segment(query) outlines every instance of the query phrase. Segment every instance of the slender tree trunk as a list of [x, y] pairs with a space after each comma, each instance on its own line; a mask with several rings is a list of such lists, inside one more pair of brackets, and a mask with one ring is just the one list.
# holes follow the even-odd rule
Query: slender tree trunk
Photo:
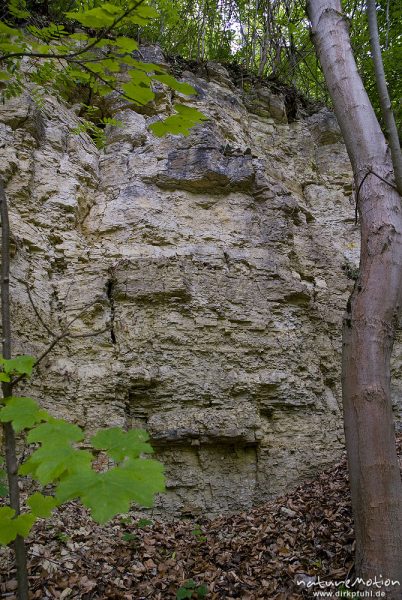
[[376, 83], [380, 101], [381, 111], [388, 134], [388, 138], [391, 154], [397, 189], [402, 196], [402, 156], [397, 127], [387, 86], [382, 57], [378, 31], [376, 8], [376, 0], [367, 0], [367, 9], [371, 48], [375, 72]]
[[[341, 12], [340, 0], [310, 0], [308, 7], [314, 41], [351, 161], [355, 179], [361, 226], [361, 246], [360, 273], [348, 305], [343, 328], [343, 396], [345, 431], [356, 538], [356, 574], [365, 580], [376, 578], [397, 580], [402, 584], [402, 487], [396, 451], [390, 388], [390, 358], [402, 300], [402, 221], [401, 198], [395, 188], [382, 180], [393, 182], [392, 162], [386, 142], [358, 72], [351, 48], [346, 20]], [[387, 599], [401, 599], [402, 587], [394, 584], [387, 593]]]
[[[0, 180], [0, 208], [2, 240], [1, 245], [1, 309], [2, 331], [2, 348], [3, 358], [11, 359], [11, 336], [10, 313], [9, 274], [10, 267], [9, 252], [10, 245], [9, 224], [7, 203], [3, 185]], [[9, 487], [10, 505], [15, 511], [18, 516], [20, 512], [20, 497], [18, 483], [18, 465], [16, 449], [15, 435], [11, 423], [3, 423], [4, 434], [6, 467]], [[28, 600], [28, 579], [26, 553], [24, 539], [18, 535], [13, 545], [16, 561], [18, 588], [18, 600]], [[3, 381], [2, 385], [3, 397], [8, 397], [12, 395], [12, 384]]]

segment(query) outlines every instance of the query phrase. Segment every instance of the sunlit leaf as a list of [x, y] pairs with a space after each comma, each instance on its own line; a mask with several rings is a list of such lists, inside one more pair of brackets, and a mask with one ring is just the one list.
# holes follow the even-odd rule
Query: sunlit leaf
[[0, 358], [0, 364], [3, 364], [4, 371], [8, 374], [26, 375], [31, 376], [33, 367], [35, 365], [36, 359], [29, 355], [22, 355], [16, 357], [12, 359], [8, 359]]

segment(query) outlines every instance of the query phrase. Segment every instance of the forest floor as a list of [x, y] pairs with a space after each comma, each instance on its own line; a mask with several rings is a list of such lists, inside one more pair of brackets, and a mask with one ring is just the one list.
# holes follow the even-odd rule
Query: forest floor
[[[106, 526], [100, 526], [91, 521], [86, 510], [73, 502], [56, 511], [51, 519], [38, 521], [28, 540], [29, 568], [32, 599], [89, 600], [117, 599], [136, 600], [167, 600], [179, 598], [190, 598], [260, 600], [290, 600], [313, 598], [319, 582], [353, 579], [354, 538], [346, 464], [345, 460], [286, 494], [254, 509], [233, 515], [212, 519], [191, 519], [166, 522], [133, 518], [116, 519]], [[16, 580], [10, 548], [5, 548], [0, 553], [0, 598], [15, 599]], [[399, 440], [399, 451], [402, 445], [402, 435]], [[191, 585], [195, 590], [191, 597]]]

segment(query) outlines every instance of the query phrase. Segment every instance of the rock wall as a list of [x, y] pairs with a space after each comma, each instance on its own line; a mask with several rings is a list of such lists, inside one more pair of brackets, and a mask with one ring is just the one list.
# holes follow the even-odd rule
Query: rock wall
[[[46, 408], [91, 430], [110, 425], [147, 427], [168, 474], [168, 493], [159, 499], [156, 510], [165, 514], [212, 514], [246, 508], [279, 493], [339, 458], [343, 443], [340, 402], [341, 317], [356, 274], [358, 258], [358, 230], [354, 223], [350, 166], [334, 116], [327, 109], [288, 124], [284, 98], [263, 87], [246, 94], [234, 86], [224, 68], [210, 64], [207, 79], [185, 72], [182, 78], [196, 86], [199, 95], [192, 99], [172, 93], [160, 84], [155, 103], [142, 115], [119, 98], [109, 97], [109, 109], [123, 124], [107, 131], [107, 147], [99, 152], [87, 135], [72, 132], [79, 122], [75, 111], [50, 98], [38, 109], [27, 94], [0, 107], [1, 173], [7, 184], [13, 239], [12, 278], [14, 349], [38, 356], [49, 343], [50, 332], [61, 332], [71, 320], [70, 333], [43, 362], [38, 375], [25, 390], [39, 398]], [[172, 101], [187, 102], [200, 108], [210, 119], [194, 129], [188, 137], [171, 135], [158, 140], [147, 131], [148, 124], [168, 111]]]

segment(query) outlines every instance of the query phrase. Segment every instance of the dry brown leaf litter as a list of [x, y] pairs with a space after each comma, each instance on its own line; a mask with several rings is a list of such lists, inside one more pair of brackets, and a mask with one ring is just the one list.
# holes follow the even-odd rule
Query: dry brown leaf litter
[[[344, 580], [353, 568], [354, 538], [345, 461], [337, 465], [286, 495], [250, 511], [214, 519], [180, 520], [166, 523], [155, 520], [143, 528], [137, 528], [138, 519], [116, 519], [107, 526], [99, 526], [91, 521], [86, 511], [79, 504], [71, 503], [56, 511], [52, 518], [38, 522], [28, 540], [29, 568], [32, 599], [89, 600], [117, 599], [136, 600], [175, 599], [178, 588], [187, 580], [192, 579], [198, 584], [205, 583], [208, 588], [208, 600], [238, 598], [244, 600], [293, 600], [311, 597], [311, 592], [302, 591], [296, 581], [301, 578], [319, 576], [321, 580]], [[16, 580], [10, 548], [0, 549], [0, 598], [15, 599]]]

